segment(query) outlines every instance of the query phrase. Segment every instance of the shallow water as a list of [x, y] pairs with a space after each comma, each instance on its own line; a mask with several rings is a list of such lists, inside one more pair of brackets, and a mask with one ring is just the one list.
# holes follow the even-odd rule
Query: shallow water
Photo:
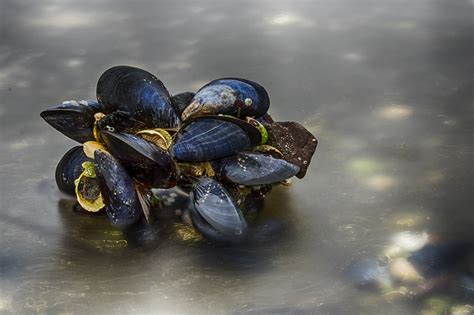
[[[268, 313], [297, 314], [413, 314], [426, 308], [434, 294], [418, 298], [387, 299], [380, 291], [362, 291], [347, 281], [342, 272], [352, 259], [379, 256], [390, 244], [394, 234], [403, 231], [425, 232], [443, 242], [473, 240], [473, 124], [474, 22], [472, 1], [300, 1], [179, 2], [133, 1], [31, 1], [3, 0], [0, 4], [0, 124], [1, 128], [0, 181], [0, 313], [79, 314], [179, 313], [212, 314]], [[270, 113], [278, 120], [301, 121], [320, 141], [307, 176], [288, 187], [280, 187], [270, 193], [257, 226], [267, 226], [253, 242], [235, 247], [218, 247], [200, 242], [183, 241], [166, 233], [127, 235], [111, 228], [104, 217], [82, 215], [72, 211], [73, 202], [57, 192], [53, 172], [60, 157], [75, 144], [42, 122], [38, 112], [65, 99], [94, 99], [96, 80], [105, 69], [116, 64], [138, 65], [156, 74], [172, 93], [195, 90], [211, 79], [228, 76], [246, 77], [266, 86], [272, 101]], [[469, 303], [460, 294], [438, 292], [452, 303]]]

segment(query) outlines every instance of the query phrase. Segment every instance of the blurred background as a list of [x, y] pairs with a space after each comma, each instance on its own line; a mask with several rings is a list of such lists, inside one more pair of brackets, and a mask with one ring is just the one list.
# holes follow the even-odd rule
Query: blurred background
[[[382, 314], [471, 314], [474, 286], [474, 262], [469, 244], [473, 239], [473, 153], [474, 1], [345, 1], [104, 1], [0, 0], [0, 234], [0, 314]], [[258, 223], [265, 227], [256, 241], [233, 247], [221, 247], [203, 242], [189, 242], [170, 234], [128, 236], [110, 226], [104, 217], [85, 216], [72, 211], [74, 201], [65, 198], [56, 188], [53, 172], [59, 159], [75, 143], [49, 127], [40, 117], [39, 112], [64, 100], [94, 99], [97, 79], [108, 68], [121, 63], [145, 68], [161, 79], [172, 94], [196, 90], [211, 79], [230, 76], [241, 77], [261, 83], [271, 95], [270, 114], [278, 121], [294, 120], [301, 123], [320, 140], [306, 178], [270, 192]], [[403, 262], [417, 262], [415, 275]], [[391, 263], [403, 261], [401, 271]]]

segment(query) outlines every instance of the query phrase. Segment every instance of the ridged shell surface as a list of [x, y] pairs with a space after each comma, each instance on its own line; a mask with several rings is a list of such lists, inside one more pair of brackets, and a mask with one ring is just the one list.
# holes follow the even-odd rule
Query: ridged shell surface
[[231, 236], [240, 237], [246, 233], [247, 229], [247, 224], [241, 211], [237, 206], [226, 189], [219, 183], [213, 179], [205, 177], [203, 177], [196, 183], [190, 195], [192, 206], [193, 204], [195, 210], [200, 214], [205, 221], [220, 233]]
[[254, 144], [247, 133], [238, 125], [229, 121], [217, 119], [199, 119], [191, 122], [181, 129], [175, 138], [175, 142], [172, 148], [172, 152], [175, 158], [184, 161], [206, 161], [220, 158], [232, 155], [249, 147]]
[[276, 183], [292, 177], [298, 173], [300, 168], [297, 166], [282, 159], [275, 158], [269, 154], [248, 152], [241, 152], [236, 155], [225, 159], [223, 169], [223, 175], [232, 182], [243, 185], [262, 185]]

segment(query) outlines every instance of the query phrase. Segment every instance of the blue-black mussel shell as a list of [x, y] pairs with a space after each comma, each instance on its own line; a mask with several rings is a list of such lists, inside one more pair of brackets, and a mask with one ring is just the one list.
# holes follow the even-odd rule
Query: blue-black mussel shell
[[118, 133], [106, 131], [101, 131], [101, 137], [110, 153], [119, 160], [135, 179], [147, 184], [154, 188], [169, 188], [175, 185], [179, 175], [179, 171], [175, 162], [171, 157], [168, 152], [153, 144], [135, 135], [124, 133]]
[[56, 182], [58, 187], [60, 191], [72, 196], [75, 196], [75, 186], [74, 181], [79, 177], [82, 172], [82, 163], [88, 161], [93, 161], [84, 154], [82, 146], [76, 146], [66, 152], [58, 164], [56, 168], [55, 175]]
[[223, 114], [232, 115], [238, 117], [259, 117], [263, 115], [267, 112], [270, 105], [270, 101], [267, 91], [259, 84], [249, 80], [238, 78], [222, 78], [211, 81], [200, 89], [194, 97], [191, 103], [183, 112], [181, 116], [183, 120], [200, 115], [209, 115]]
[[88, 141], [94, 140], [93, 131], [94, 123], [95, 121], [94, 114], [105, 110], [96, 101], [90, 100], [88, 101], [66, 101], [59, 105], [43, 111], [40, 114], [43, 119], [54, 128], [70, 138], [81, 143]]
[[235, 155], [224, 159], [222, 169], [222, 175], [231, 182], [243, 185], [263, 185], [277, 183], [287, 179], [296, 175], [300, 169], [299, 167], [284, 160], [274, 157], [269, 154], [258, 152], [240, 152]]
[[179, 117], [187, 106], [192, 102], [193, 98], [196, 94], [192, 92], [184, 92], [173, 95], [171, 98], [173, 106]]
[[212, 240], [223, 242], [240, 242], [246, 239], [248, 230], [247, 223], [241, 210], [239, 209], [229, 193], [219, 182], [211, 178], [203, 177], [198, 180], [190, 194], [191, 201], [189, 208], [194, 225], [204, 236]]
[[133, 179], [127, 172], [117, 159], [107, 152], [99, 150], [96, 150], [94, 154], [95, 168], [97, 176], [99, 180], [101, 192], [106, 206], [105, 210], [109, 219], [113, 225], [123, 228], [137, 222], [142, 214], [142, 210], [135, 188], [135, 184]]
[[142, 69], [129, 66], [115, 66], [105, 71], [99, 79], [97, 86], [97, 99], [102, 106], [107, 109], [108, 113], [119, 110], [128, 112], [136, 119], [143, 122], [149, 127], [162, 128], [176, 128], [180, 125], [180, 120], [173, 107], [170, 95], [163, 83], [152, 74]]
[[184, 161], [207, 161], [232, 155], [238, 152], [260, 143], [261, 141], [261, 134], [255, 127], [242, 120], [230, 117], [218, 116], [202, 116], [186, 122], [176, 135], [172, 149], [172, 154], [176, 159]]

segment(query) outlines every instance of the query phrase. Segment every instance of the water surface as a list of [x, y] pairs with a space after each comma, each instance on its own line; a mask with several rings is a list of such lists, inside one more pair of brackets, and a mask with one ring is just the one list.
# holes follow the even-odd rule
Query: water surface
[[[473, 123], [473, 1], [237, 1], [43, 1], [3, 0], [0, 4], [0, 142], [0, 232], [0, 313], [38, 314], [187, 314], [289, 313], [294, 314], [412, 314], [424, 309], [429, 298], [386, 300], [379, 291], [362, 292], [344, 278], [342, 270], [357, 257], [376, 257], [389, 245], [394, 234], [403, 231], [426, 232], [446, 242], [473, 240]], [[306, 177], [289, 187], [280, 187], [269, 195], [259, 224], [276, 223], [279, 228], [254, 242], [236, 247], [216, 247], [209, 244], [186, 242], [164, 234], [159, 241], [140, 243], [110, 227], [103, 217], [83, 216], [71, 210], [73, 203], [58, 192], [54, 180], [54, 169], [62, 154], [75, 144], [41, 121], [39, 111], [67, 99], [94, 99], [97, 79], [104, 70], [119, 63], [142, 67], [157, 75], [172, 93], [195, 90], [211, 79], [232, 76], [248, 78], [264, 85], [271, 96], [271, 114], [278, 120], [293, 120], [301, 122], [321, 141]], [[456, 304], [461, 297], [441, 293]]]

